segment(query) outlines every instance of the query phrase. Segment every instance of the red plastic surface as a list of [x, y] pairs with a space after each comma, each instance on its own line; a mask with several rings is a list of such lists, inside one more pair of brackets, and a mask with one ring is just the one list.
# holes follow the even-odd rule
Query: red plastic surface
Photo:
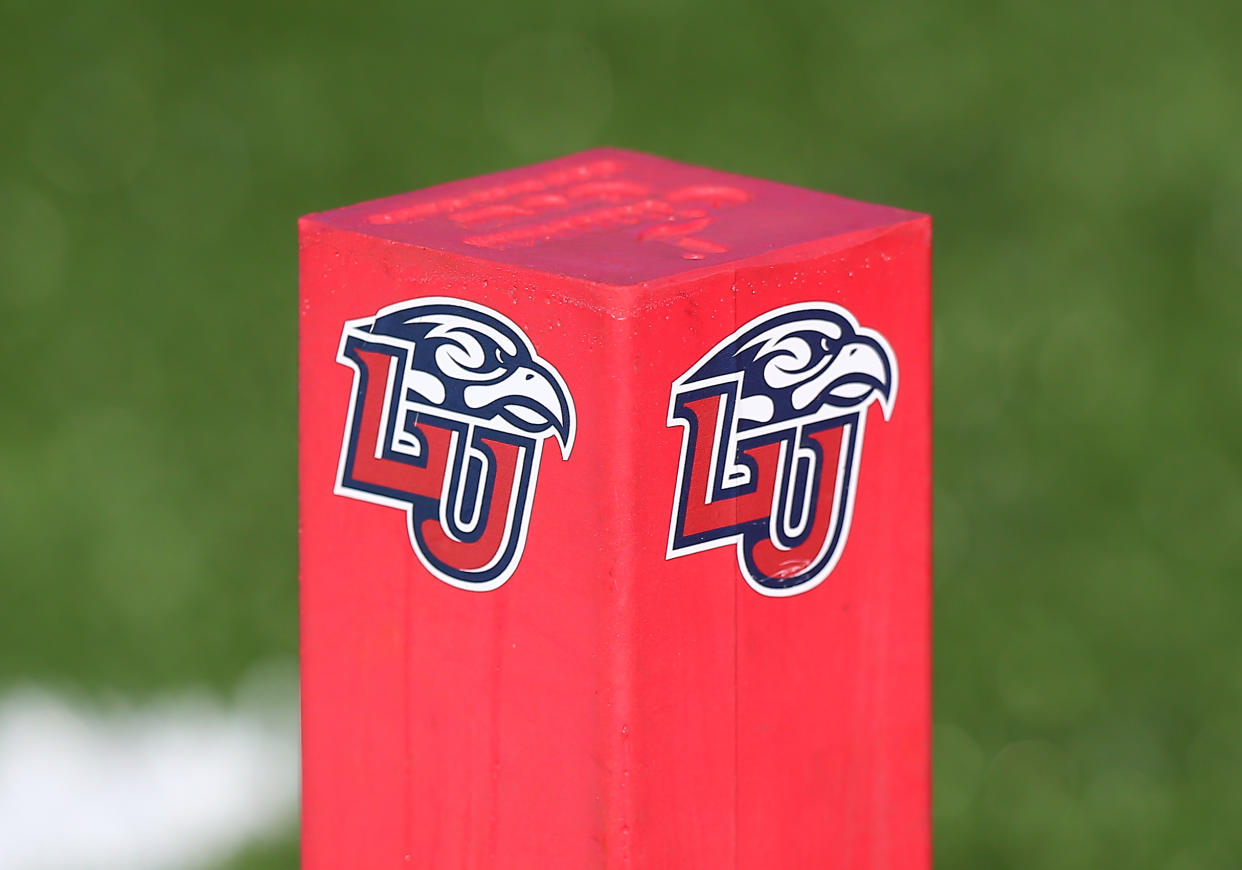
[[[610, 149], [303, 218], [301, 225], [301, 499], [304, 780], [303, 866], [309, 870], [404, 868], [912, 870], [929, 866], [930, 548], [930, 221], [923, 216]], [[461, 483], [464, 504], [485, 493], [473, 538], [438, 512]], [[484, 350], [496, 374], [477, 375]]]

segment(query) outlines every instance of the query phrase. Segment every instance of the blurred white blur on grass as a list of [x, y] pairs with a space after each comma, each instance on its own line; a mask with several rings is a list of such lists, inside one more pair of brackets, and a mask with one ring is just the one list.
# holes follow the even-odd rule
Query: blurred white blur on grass
[[211, 867], [254, 841], [287, 833], [295, 822], [298, 794], [297, 685], [288, 666], [256, 670], [225, 702], [202, 691], [185, 691], [139, 704], [89, 701], [37, 687], [17, 688], [0, 695], [0, 867], [11, 870], [185, 870]]

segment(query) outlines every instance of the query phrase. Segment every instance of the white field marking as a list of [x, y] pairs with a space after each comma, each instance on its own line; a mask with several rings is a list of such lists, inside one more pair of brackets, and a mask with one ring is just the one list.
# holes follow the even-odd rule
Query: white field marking
[[79, 698], [38, 687], [17, 687], [0, 692], [0, 867], [11, 870], [189, 870], [214, 866], [253, 841], [289, 830], [295, 822], [299, 791], [296, 681], [290, 667], [264, 668], [246, 680], [228, 705], [203, 691], [186, 691], [139, 704], [85, 702]]

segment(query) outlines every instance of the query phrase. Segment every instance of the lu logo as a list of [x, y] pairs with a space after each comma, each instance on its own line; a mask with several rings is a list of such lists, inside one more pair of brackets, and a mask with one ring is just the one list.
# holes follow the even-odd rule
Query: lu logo
[[483, 306], [460, 299], [429, 297], [388, 306], [372, 317], [345, 322], [337, 361], [353, 369], [355, 377], [335, 488], [337, 494], [405, 510], [411, 546], [426, 568], [443, 581], [458, 588], [486, 591], [502, 585], [516, 569], [524, 547], [544, 439], [555, 437], [566, 460], [572, 449], [576, 428], [574, 405], [561, 374], [537, 355], [528, 337], [509, 318]]
[[851, 522], [867, 412], [875, 401], [888, 419], [896, 396], [898, 372], [894, 352], [880, 333], [861, 327], [846, 309], [826, 302], [784, 306], [749, 322], [711, 350], [672, 384], [667, 425], [685, 429], [666, 558], [671, 559], [721, 546], [736, 545], [739, 565], [748, 585], [767, 596], [789, 596], [813, 589], [832, 572], [844, 547]]

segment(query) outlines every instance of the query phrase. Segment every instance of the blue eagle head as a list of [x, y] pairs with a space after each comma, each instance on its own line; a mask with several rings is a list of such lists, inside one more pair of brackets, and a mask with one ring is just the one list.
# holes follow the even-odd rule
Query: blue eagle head
[[405, 378], [408, 399], [485, 421], [501, 421], [519, 432], [533, 436], [555, 435], [564, 457], [568, 457], [575, 433], [575, 412], [566, 384], [555, 368], [537, 356], [528, 338], [509, 320], [480, 307], [468, 306], [458, 301], [427, 299], [376, 316], [370, 332], [397, 338], [412, 346]]
[[736, 413], [740, 430], [806, 418], [826, 410], [840, 409], [842, 415], [861, 410], [872, 401], [879, 401], [886, 419], [890, 414], [896, 390], [896, 368], [892, 351], [879, 333], [861, 327], [840, 308], [825, 303], [814, 306], [798, 306], [763, 321], [733, 338], [702, 361], [682, 381], [686, 386], [720, 376], [741, 374], [740, 392]]

